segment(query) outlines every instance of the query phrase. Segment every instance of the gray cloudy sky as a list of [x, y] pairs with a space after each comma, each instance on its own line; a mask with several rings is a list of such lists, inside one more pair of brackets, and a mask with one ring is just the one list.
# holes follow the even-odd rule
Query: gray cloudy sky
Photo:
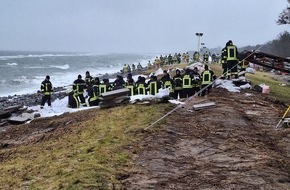
[[196, 32], [203, 32], [202, 41], [210, 48], [222, 46], [230, 39], [238, 46], [253, 45], [264, 43], [277, 37], [279, 33], [290, 30], [289, 25], [279, 26], [275, 23], [279, 15], [287, 5], [287, 0], [161, 0], [0, 0], [0, 50], [78, 51], [103, 52], [127, 52], [156, 53], [197, 50], [197, 41]]

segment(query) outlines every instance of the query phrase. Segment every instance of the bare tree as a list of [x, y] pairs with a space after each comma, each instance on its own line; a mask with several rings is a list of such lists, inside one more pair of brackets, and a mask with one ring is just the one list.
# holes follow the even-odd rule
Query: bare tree
[[290, 24], [290, 0], [288, 0], [289, 4], [287, 8], [284, 10], [282, 12], [279, 16], [278, 20], [277, 21], [277, 22], [279, 25]]

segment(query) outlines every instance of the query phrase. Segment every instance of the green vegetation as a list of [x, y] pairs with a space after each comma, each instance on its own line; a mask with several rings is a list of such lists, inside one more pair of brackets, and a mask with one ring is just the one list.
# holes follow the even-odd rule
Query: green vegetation
[[249, 74], [248, 73], [247, 78], [252, 81], [253, 85], [259, 85], [264, 83], [269, 86], [270, 86], [270, 92], [269, 96], [273, 98], [277, 98], [277, 99], [287, 103], [290, 103], [290, 86], [280, 86], [279, 84], [283, 83], [282, 82], [272, 77], [271, 74], [263, 72], [257, 72], [253, 75], [254, 74]]
[[[106, 189], [112, 189], [118, 185], [120, 179], [125, 178], [128, 174], [124, 169], [128, 169], [134, 152], [138, 151], [138, 143], [145, 134], [141, 131], [152, 122], [156, 120], [172, 107], [172, 105], [166, 104], [158, 104], [149, 106], [133, 105], [102, 110], [88, 110], [96, 113], [93, 118], [89, 118], [84, 122], [76, 123], [69, 126], [61, 126], [62, 130], [57, 130], [48, 134], [48, 138], [39, 142], [0, 150], [1, 159], [0, 166], [1, 173], [0, 184], [1, 189]], [[71, 118], [76, 117], [73, 115], [80, 113], [72, 113]]]
[[[269, 86], [270, 86], [270, 94], [264, 96], [268, 96], [284, 102], [290, 104], [290, 89], [289, 85], [287, 86], [280, 86], [279, 84], [283, 83], [282, 82], [275, 78], [272, 77], [274, 76], [270, 73], [257, 71], [255, 74], [246, 74], [246, 78], [252, 82], [252, 86], [257, 85], [263, 84], [263, 83]], [[221, 73], [221, 67], [222, 66], [213, 64], [209, 66], [211, 67], [211, 68], [216, 74], [218, 77]]]

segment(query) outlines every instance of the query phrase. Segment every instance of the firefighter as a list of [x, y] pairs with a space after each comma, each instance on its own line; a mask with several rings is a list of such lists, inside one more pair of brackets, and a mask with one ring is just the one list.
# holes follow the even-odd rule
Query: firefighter
[[181, 73], [179, 69], [176, 70], [176, 74], [173, 78], [174, 85], [173, 89], [174, 89], [173, 97], [176, 99], [178, 99], [178, 94], [179, 96], [179, 97], [183, 97], [182, 92], [182, 77]]
[[125, 82], [122, 76], [121, 75], [117, 75], [117, 77], [115, 81], [113, 83], [113, 90], [115, 90], [120, 89], [125, 87]]
[[185, 62], [186, 60], [186, 54], [184, 52], [182, 55], [182, 62]]
[[147, 67], [148, 70], [152, 68], [152, 64], [151, 64], [150, 60], [148, 60]]
[[210, 70], [209, 69], [208, 65], [205, 65], [204, 68], [205, 70], [202, 72], [201, 77], [202, 82], [201, 83], [201, 90], [202, 88], [201, 96], [205, 96], [207, 91], [208, 95], [209, 94], [212, 87], [212, 84], [211, 84], [215, 78], [214, 72]]
[[179, 53], [177, 55], [177, 59], [179, 65], [181, 62], [181, 54]]
[[199, 54], [196, 50], [193, 55], [193, 58], [194, 62], [198, 62], [199, 58]]
[[41, 106], [40, 108], [43, 109], [43, 107], [47, 101], [48, 106], [51, 106], [51, 95], [53, 90], [52, 89], [52, 83], [50, 81], [50, 77], [48, 74], [45, 79], [41, 84], [41, 87], [40, 88], [43, 95], [42, 97]]
[[80, 99], [81, 105], [85, 107], [87, 106], [84, 96], [84, 92], [87, 88], [86, 87], [86, 82], [83, 80], [81, 75], [78, 75], [78, 79], [74, 81], [73, 86], [73, 90], [76, 91], [77, 94], [79, 99]]
[[132, 79], [132, 75], [130, 72], [127, 76], [127, 80], [125, 85], [127, 89], [128, 87], [129, 91], [130, 89], [129, 96], [131, 96], [135, 95], [135, 82], [133, 78]]
[[79, 108], [79, 104], [78, 95], [76, 91], [72, 89], [71, 88], [68, 92], [68, 107], [71, 108]]
[[153, 75], [151, 75], [150, 80], [148, 82], [147, 86], [147, 90], [148, 90], [150, 95], [156, 95], [158, 93], [160, 88], [161, 88], [161, 83], [157, 80], [157, 76]]
[[140, 71], [143, 69], [142, 64], [141, 66], [140, 61], [137, 66], [137, 70]]
[[199, 92], [200, 88], [201, 77], [199, 73], [198, 74], [198, 69], [199, 68], [195, 67], [191, 75], [192, 75], [192, 81], [193, 91], [193, 95], [198, 92]]
[[94, 80], [94, 82], [91, 87], [88, 88], [88, 92], [89, 100], [88, 98], [89, 106], [98, 106], [100, 101], [99, 96], [99, 87], [100, 81], [99, 83], [99, 78], [95, 77], [98, 79], [96, 80]]
[[126, 64], [124, 64], [123, 69], [123, 73], [126, 74], [129, 72], [129, 66]]
[[161, 79], [163, 89], [169, 88], [170, 96], [173, 96], [173, 91], [174, 93], [173, 87], [174, 83], [169, 74], [165, 69], [163, 72], [163, 75]]
[[225, 53], [227, 57], [228, 74], [229, 73], [228, 79], [230, 79], [233, 74], [236, 78], [238, 78], [238, 72], [237, 68], [238, 62], [238, 52], [237, 48], [233, 43], [231, 40], [229, 40], [226, 47], [225, 52]]
[[159, 60], [160, 58], [160, 66], [163, 66], [165, 64], [165, 60], [163, 56], [161, 54]]
[[99, 95], [101, 95], [101, 94], [112, 90], [112, 87], [109, 81], [109, 79], [104, 78], [102, 82], [100, 83], [99, 88]]
[[135, 72], [136, 68], [135, 64], [133, 62], [132, 67], [132, 71]]
[[203, 60], [204, 64], [208, 63], [209, 55], [207, 51], [203, 54]]
[[137, 81], [136, 82], [136, 93], [139, 95], [146, 95], [146, 90], [147, 86], [145, 77], [139, 76]]
[[193, 89], [192, 82], [192, 75], [190, 73], [190, 69], [186, 69], [185, 73], [182, 78], [182, 87], [183, 91], [182, 94], [182, 98], [186, 98], [191, 96], [193, 95], [193, 91], [192, 87]]
[[154, 64], [155, 68], [159, 68], [160, 66], [160, 60], [157, 55], [154, 61]]
[[169, 54], [167, 58], [168, 60], [168, 64], [171, 65], [173, 64], [173, 59], [171, 54]]
[[187, 51], [185, 56], [186, 58], [186, 63], [190, 63], [189, 62], [190, 57], [188, 52]]
[[221, 59], [222, 71], [222, 78], [227, 78], [228, 74], [228, 68], [227, 61], [226, 46], [222, 49], [221, 55]]
[[86, 75], [85, 79], [87, 90], [90, 86], [91, 88], [94, 82], [94, 78], [90, 75], [89, 71], [86, 71]]
[[177, 64], [178, 62], [178, 57], [177, 53], [175, 53], [172, 59], [173, 60], [173, 64]]

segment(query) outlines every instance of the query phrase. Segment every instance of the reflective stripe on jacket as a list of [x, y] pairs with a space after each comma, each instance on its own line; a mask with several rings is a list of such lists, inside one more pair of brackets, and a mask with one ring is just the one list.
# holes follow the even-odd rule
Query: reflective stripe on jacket
[[209, 70], [205, 70], [202, 75], [202, 85], [209, 84], [212, 82], [212, 78], [211, 73]]

